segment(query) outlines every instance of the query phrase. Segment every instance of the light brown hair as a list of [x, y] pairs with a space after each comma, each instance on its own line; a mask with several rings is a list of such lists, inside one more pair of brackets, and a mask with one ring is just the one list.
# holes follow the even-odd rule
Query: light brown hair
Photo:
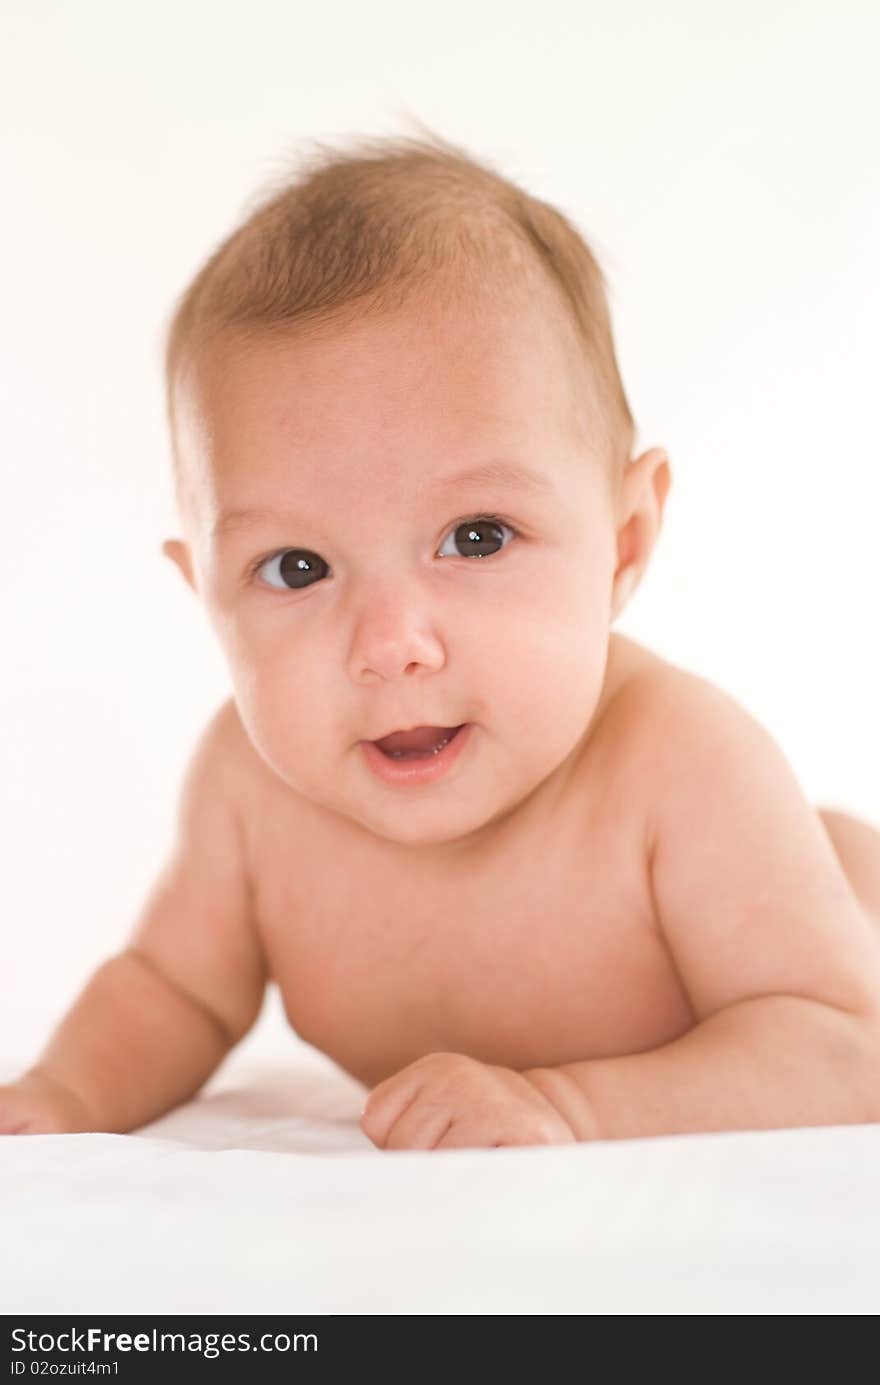
[[635, 427], [617, 365], [603, 273], [583, 237], [563, 214], [428, 130], [423, 137], [367, 137], [348, 142], [341, 151], [316, 140], [293, 174], [286, 171], [277, 185], [259, 195], [254, 209], [216, 249], [178, 299], [167, 329], [165, 353], [166, 392], [176, 483], [180, 486], [180, 463], [175, 446], [174, 392], [182, 372], [214, 338], [252, 339], [297, 331], [321, 332], [355, 312], [365, 315], [388, 311], [440, 278], [462, 295], [501, 291], [538, 266], [569, 313], [593, 380], [604, 433], [600, 446], [612, 464], [614, 489], [633, 447]]

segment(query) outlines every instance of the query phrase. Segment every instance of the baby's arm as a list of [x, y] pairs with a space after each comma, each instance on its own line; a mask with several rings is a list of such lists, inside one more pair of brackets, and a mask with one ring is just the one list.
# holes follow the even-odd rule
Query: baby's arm
[[564, 1103], [587, 1137], [612, 1138], [692, 1132], [874, 1122], [880, 1119], [880, 936], [857, 901], [816, 811], [807, 803], [782, 752], [768, 734], [730, 698], [698, 680], [677, 682], [654, 727], [645, 781], [657, 785], [651, 875], [659, 925], [698, 1022], [684, 1037], [650, 1052], [573, 1064], [538, 1075], [541, 1088]]
[[265, 989], [266, 969], [254, 925], [250, 889], [236, 812], [236, 785], [231, 751], [234, 713], [228, 703], [216, 713], [197, 744], [184, 778], [174, 851], [149, 896], [126, 949], [101, 965], [53, 1034], [35, 1066], [14, 1083], [0, 1089], [0, 1133], [41, 1133], [75, 1130], [127, 1131], [149, 1122], [194, 1094], [255, 1021]]

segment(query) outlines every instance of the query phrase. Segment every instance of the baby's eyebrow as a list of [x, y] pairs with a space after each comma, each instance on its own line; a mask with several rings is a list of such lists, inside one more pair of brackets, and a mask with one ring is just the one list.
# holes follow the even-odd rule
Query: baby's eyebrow
[[485, 463], [455, 474], [438, 478], [429, 489], [435, 493], [467, 484], [498, 484], [527, 492], [557, 494], [556, 488], [550, 477], [538, 473], [518, 462], [497, 460]]
[[212, 527], [212, 537], [216, 539], [230, 533], [252, 528], [261, 523], [277, 522], [285, 517], [280, 509], [238, 508], [221, 512]]
[[[550, 477], [538, 473], [519, 463], [499, 460], [485, 463], [448, 476], [440, 477], [428, 487], [433, 495], [467, 485], [488, 484], [508, 487], [525, 493], [559, 495], [557, 488]], [[254, 508], [236, 508], [223, 511], [213, 525], [212, 536], [216, 538], [234, 531], [252, 528], [257, 524], [297, 518], [278, 509]]]

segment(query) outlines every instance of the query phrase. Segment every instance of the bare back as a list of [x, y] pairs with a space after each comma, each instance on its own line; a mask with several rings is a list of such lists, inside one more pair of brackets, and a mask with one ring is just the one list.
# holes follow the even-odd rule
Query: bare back
[[644, 785], [631, 746], [632, 719], [644, 715], [642, 690], [652, 669], [670, 667], [632, 641], [613, 634], [601, 714], [584, 752], [567, 779], [535, 794], [525, 809], [511, 817], [483, 852], [454, 867], [441, 867], [297, 796], [266, 766], [240, 729], [242, 812], [257, 920], [271, 976], [278, 985], [294, 1031], [369, 1086], [430, 1051], [460, 1052], [519, 1070], [651, 1049], [678, 1036], [695, 1023], [690, 1006], [656, 924], [649, 879]]

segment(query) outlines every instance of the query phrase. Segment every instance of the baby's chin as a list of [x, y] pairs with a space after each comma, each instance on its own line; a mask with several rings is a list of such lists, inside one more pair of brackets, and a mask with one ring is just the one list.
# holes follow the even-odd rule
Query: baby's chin
[[452, 855], [478, 846], [510, 813], [507, 809], [481, 815], [473, 810], [465, 812], [447, 804], [444, 811], [427, 805], [416, 808], [411, 804], [405, 811], [358, 813], [347, 813], [352, 823], [379, 839], [408, 850], [443, 853], [445, 849]]
[[481, 793], [482, 784], [457, 785], [449, 794], [436, 791], [394, 793], [385, 801], [374, 796], [332, 805], [356, 827], [376, 838], [403, 849], [452, 860], [487, 845], [516, 820], [517, 814], [531, 796], [532, 784], [502, 784], [500, 775], [496, 775], [491, 793]]

